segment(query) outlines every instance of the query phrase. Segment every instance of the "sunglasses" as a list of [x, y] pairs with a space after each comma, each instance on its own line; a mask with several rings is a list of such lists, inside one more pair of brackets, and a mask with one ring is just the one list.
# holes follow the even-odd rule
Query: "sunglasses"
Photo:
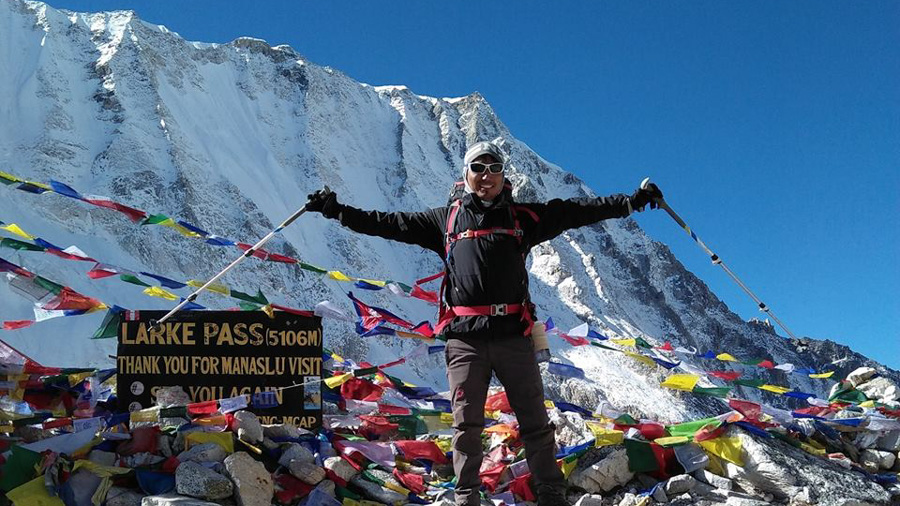
[[487, 164], [476, 162], [471, 162], [469, 165], [469, 169], [474, 173], [479, 174], [484, 173], [486, 169], [492, 174], [499, 174], [503, 172], [505, 167], [504, 163], [493, 163]]

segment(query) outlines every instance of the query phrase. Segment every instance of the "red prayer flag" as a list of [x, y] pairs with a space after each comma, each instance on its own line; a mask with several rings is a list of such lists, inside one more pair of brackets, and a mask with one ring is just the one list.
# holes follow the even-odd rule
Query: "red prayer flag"
[[[263, 249], [258, 249], [253, 252], [252, 256], [265, 260], [270, 255], [267, 251]], [[242, 250], [246, 252], [254, 246], [249, 244], [243, 243], [237, 243], [236, 246]]]
[[636, 427], [637, 429], [647, 440], [652, 441], [658, 438], [666, 437], [665, 428], [662, 424], [654, 422], [641, 422]]
[[511, 413], [513, 412], [505, 391], [501, 391], [488, 397], [485, 403], [485, 410], [489, 410], [492, 411], [499, 410], [505, 413]]
[[32, 320], [14, 320], [10, 321], [3, 321], [3, 330], [15, 330], [25, 328], [30, 326], [36, 322]]
[[286, 256], [274, 253], [268, 253], [268, 257], [267, 260], [276, 262], [294, 264], [298, 263], [298, 260], [291, 257]]
[[274, 304], [270, 304], [273, 308], [282, 311], [302, 316], [309, 317], [315, 316], [313, 311], [301, 310], [288, 307], [276, 304], [272, 303]]
[[212, 400], [203, 402], [188, 404], [187, 409], [188, 413], [192, 415], [205, 415], [212, 414], [218, 411], [218, 404], [217, 400]]
[[524, 501], [534, 502], [537, 498], [531, 489], [529, 482], [532, 473], [527, 474], [519, 477], [512, 481], [509, 486], [509, 490]]
[[397, 415], [407, 415], [411, 414], [411, 410], [408, 408], [397, 406], [390, 405], [386, 404], [378, 404], [378, 412], [386, 414]]
[[773, 369], [776, 365], [770, 360], [766, 359], [757, 364], [758, 367], [761, 367], [769, 369]]
[[667, 351], [673, 351], [673, 347], [669, 341], [665, 341], [664, 345], [662, 346], [656, 347], [656, 349]]
[[428, 489], [424, 482], [424, 476], [412, 473], [404, 473], [395, 468], [393, 469], [393, 475], [402, 485], [416, 494], [422, 494]]
[[729, 399], [729, 405], [734, 409], [742, 414], [747, 420], [757, 421], [762, 413], [761, 407], [759, 404], [749, 401], [737, 399]]
[[383, 392], [383, 388], [369, 381], [364, 380], [360, 378], [352, 378], [341, 385], [341, 396], [345, 399], [351, 399], [367, 401], [378, 401], [381, 397]]
[[726, 381], [732, 381], [740, 377], [742, 373], [737, 371], [709, 371], [708, 374], [715, 377], [722, 379]]
[[84, 201], [96, 206], [111, 209], [122, 213], [126, 215], [134, 222], [140, 222], [147, 216], [147, 212], [137, 209], [100, 197], [95, 197], [93, 198], [85, 198]]
[[417, 285], [414, 285], [410, 293], [410, 296], [423, 300], [435, 305], [439, 304], [439, 298], [437, 292], [427, 291], [423, 289]]
[[86, 296], [75, 291], [68, 287], [63, 287], [59, 294], [42, 306], [42, 309], [51, 310], [89, 310], [102, 305], [102, 303], [96, 299]]
[[118, 274], [118, 272], [114, 270], [110, 270], [111, 267], [101, 264], [97, 264], [86, 274], [92, 279], [99, 279], [111, 276]]
[[433, 441], [423, 441], [408, 440], [404, 441], [395, 441], [394, 444], [403, 454], [406, 459], [415, 459], [419, 458], [431, 461], [438, 464], [443, 464], [448, 462], [446, 456]]
[[573, 346], [577, 346], [588, 345], [589, 341], [585, 337], [575, 336], [577, 337], [570, 336], [564, 333], [560, 332], [558, 335], [564, 339]]

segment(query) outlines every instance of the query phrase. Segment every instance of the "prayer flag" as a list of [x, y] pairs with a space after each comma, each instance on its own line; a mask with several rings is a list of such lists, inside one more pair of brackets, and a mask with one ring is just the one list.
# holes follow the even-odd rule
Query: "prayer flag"
[[75, 190], [69, 186], [61, 182], [50, 179], [50, 186], [54, 192], [68, 197], [80, 200], [83, 198], [80, 193]]
[[644, 355], [626, 350], [621, 351], [627, 356], [645, 364], [645, 365], [652, 366], [656, 365], [656, 362], [651, 358]]
[[678, 390], [688, 391], [692, 391], [700, 379], [698, 375], [688, 374], [674, 374], [667, 377], [661, 384], [661, 386]]
[[611, 342], [618, 345], [623, 346], [629, 346], [634, 347], [636, 344], [636, 340], [633, 338], [629, 338], [625, 339], [610, 339]]
[[91, 279], [99, 279], [115, 275], [119, 273], [119, 269], [114, 266], [108, 265], [106, 264], [96, 263], [92, 268], [87, 274]]
[[700, 395], [706, 395], [713, 396], [721, 398], [726, 398], [728, 394], [732, 389], [728, 387], [702, 387], [696, 386], [692, 391], [692, 393]]
[[328, 388], [335, 388], [341, 385], [354, 377], [352, 373], [345, 373], [339, 375], [330, 377], [325, 379], [324, 382]]
[[731, 355], [727, 353], [721, 353], [715, 356], [715, 358], [721, 361], [728, 361], [737, 362], [737, 359]]
[[[214, 283], [207, 287], [206, 290], [217, 293], [222, 294], [227, 296], [230, 295], [230, 289], [226, 285], [218, 283]], [[187, 285], [195, 288], [199, 288], [203, 286], [206, 282], [197, 280], [190, 280], [186, 282]]]
[[0, 229], [2, 229], [29, 240], [33, 240], [37, 237], [29, 234], [22, 229], [16, 224], [7, 224], [9, 225], [0, 226]]
[[177, 281], [158, 275], [146, 272], [142, 272], [139, 274], [153, 278], [160, 282], [161, 285], [167, 288], [178, 289], [188, 286], [184, 283]]
[[547, 373], [574, 378], [584, 378], [585, 376], [584, 371], [577, 367], [570, 365], [554, 362], [548, 362]]
[[833, 375], [835, 371], [830, 371], [825, 373], [809, 374], [810, 379], [811, 378], [822, 379], [829, 378]]
[[793, 371], [794, 369], [794, 365], [790, 363], [787, 363], [783, 364], [775, 365], [774, 368], [775, 369], [781, 370], [789, 373]]
[[120, 274], [120, 278], [122, 281], [137, 285], [147, 287], [152, 286], [144, 282], [137, 277], [131, 274]]
[[599, 423], [586, 422], [586, 425], [592, 433], [594, 437], [594, 446], [598, 447], [621, 444], [624, 440], [624, 432], [619, 430], [610, 429]]
[[771, 360], [765, 359], [767, 360], [763, 360], [757, 364], [755, 364], [759, 367], [761, 367], [769, 369], [774, 369], [775, 365]]
[[6, 247], [20, 251], [45, 251], [46, 248], [33, 244], [25, 242], [10, 238], [3, 238], [0, 242], [0, 247]]
[[151, 286], [142, 291], [145, 294], [151, 296], [163, 298], [167, 300], [178, 300], [180, 297], [159, 287], [155, 286]]
[[760, 389], [772, 392], [778, 394], [783, 394], [787, 392], [791, 391], [791, 388], [781, 386], [766, 384], [759, 386], [759, 390]]
[[659, 464], [651, 447], [651, 443], [635, 439], [626, 438], [624, 441], [625, 448], [628, 459], [628, 466], [629, 470], [635, 473], [649, 473], [659, 470]]
[[255, 296], [251, 295], [232, 289], [230, 291], [230, 296], [237, 299], [262, 305], [268, 304], [269, 302], [259, 289]]
[[706, 451], [738, 466], [743, 468], [744, 464], [742, 457], [742, 445], [740, 437], [723, 437], [701, 441], [699, 443]]
[[354, 281], [349, 277], [339, 271], [329, 271], [325, 274], [328, 278], [333, 279], [337, 281], [348, 282]]
[[708, 465], [709, 459], [708, 455], [704, 452], [702, 448], [696, 444], [691, 443], [689, 444], [681, 445], [674, 448], [675, 458], [683, 468], [685, 473], [691, 473], [698, 470], [703, 469]]
[[732, 381], [740, 377], [742, 373], [738, 371], [710, 371], [706, 374], [722, 379], [726, 381]]
[[716, 418], [712, 417], [682, 423], [668, 426], [666, 428], [668, 433], [672, 436], [681, 436], [693, 438], [696, 433], [705, 427], [709, 426], [713, 428], [719, 427], [722, 422]]
[[96, 206], [114, 210], [123, 213], [134, 222], [140, 222], [147, 216], [146, 212], [141, 210], [129, 207], [112, 201], [106, 197], [94, 196], [85, 196], [82, 200]]
[[33, 320], [11, 320], [9, 321], [4, 321], [2, 325], [4, 330], [16, 330], [28, 327], [34, 324], [36, 322]]

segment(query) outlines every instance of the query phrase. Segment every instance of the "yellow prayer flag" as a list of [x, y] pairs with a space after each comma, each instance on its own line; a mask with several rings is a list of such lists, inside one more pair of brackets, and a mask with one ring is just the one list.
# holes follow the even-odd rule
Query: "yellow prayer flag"
[[575, 459], [570, 462], [565, 461], [567, 460], [562, 460], [561, 469], [563, 473], [565, 478], [568, 479], [570, 475], [577, 465], [577, 459]]
[[689, 391], [689, 392], [693, 390], [700, 378], [699, 375], [687, 374], [672, 374], [665, 379], [661, 384], [661, 386], [678, 390]]
[[357, 501], [348, 497], [344, 497], [342, 501], [342, 506], [360, 506], [360, 503]]
[[330, 377], [325, 379], [324, 382], [328, 388], [335, 388], [341, 385], [346, 382], [353, 377], [352, 373], [346, 373], [339, 375]]
[[875, 401], [873, 400], [868, 400], [859, 404], [860, 407], [869, 408], [874, 408], [875, 406]]
[[23, 388], [18, 388], [13, 392], [9, 394], [12, 399], [16, 401], [20, 401], [24, 400], [24, 395], [25, 389]]
[[339, 271], [327, 271], [326, 276], [337, 281], [352, 282], [353, 280], [349, 277]]
[[644, 496], [640, 498], [639, 499], [635, 504], [635, 506], [646, 506], [648, 505], [650, 500], [650, 496], [648, 495], [649, 496]]
[[791, 388], [784, 387], [775, 385], [765, 384], [758, 387], [760, 389], [768, 391], [779, 394], [783, 394], [792, 390]]
[[555, 408], [555, 405], [553, 401], [551, 400], [546, 400], [545, 398], [544, 404], [546, 409], [551, 409]]
[[170, 218], [158, 224], [164, 226], [171, 228], [175, 230], [179, 233], [184, 236], [193, 238], [200, 237], [200, 234], [190, 230], [175, 222]]
[[407, 497], [410, 492], [409, 490], [403, 487], [388, 480], [384, 480], [384, 487], [401, 494]]
[[636, 346], [636, 340], [633, 338], [628, 338], [626, 339], [610, 339], [611, 342], [622, 346], [629, 346], [633, 347]]
[[82, 383], [86, 379], [94, 374], [96, 372], [85, 372], [74, 374], [68, 375], [68, 379], [70, 387], [74, 387]]
[[488, 418], [496, 420], [500, 418], [501, 411], [499, 410], [489, 411], [491, 410], [485, 410], [484, 413], [485, 418]]
[[[221, 284], [215, 283], [206, 288], [206, 290], [218, 293], [225, 295], [230, 295], [230, 290], [228, 286]], [[198, 280], [190, 280], [186, 282], [186, 284], [193, 287], [198, 288], [202, 287], [206, 283]]]
[[178, 296], [164, 289], [157, 286], [152, 286], [143, 290], [144, 294], [151, 296], [163, 298], [167, 300], [179, 300]]
[[655, 439], [653, 442], [662, 446], [673, 446], [683, 444], [692, 440], [685, 436], [673, 436], [671, 437], [664, 437]]
[[59, 497], [50, 495], [44, 483], [45, 479], [43, 475], [25, 483], [7, 493], [7, 498], [17, 506], [64, 506], [64, 502]]
[[374, 286], [384, 287], [386, 286], [386, 282], [385, 281], [366, 279], [362, 278], [358, 278], [358, 280]]
[[234, 448], [233, 433], [229, 431], [223, 432], [189, 432], [185, 437], [185, 448], [189, 449], [194, 445], [206, 443], [215, 443], [221, 447], [229, 454], [234, 453]]
[[713, 439], [701, 441], [698, 443], [708, 452], [741, 467], [744, 466], [742, 455], [742, 444], [739, 437], [725, 437], [724, 436]]
[[727, 353], [721, 353], [715, 357], [721, 361], [728, 361], [737, 362], [737, 359], [731, 355]]
[[0, 178], [13, 182], [24, 182], [24, 180], [23, 180], [18, 177], [13, 175], [6, 172], [0, 171]]
[[624, 440], [624, 432], [617, 430], [608, 428], [600, 424], [592, 423], [587, 423], [586, 425], [591, 431], [595, 439], [594, 447], [598, 447], [622, 444]]
[[17, 225], [13, 223], [8, 225], [0, 226], [0, 229], [6, 230], [14, 234], [29, 240], [33, 240], [37, 237], [29, 234], [22, 229]]
[[441, 413], [440, 416], [440, 421], [443, 423], [451, 425], [453, 424], [453, 417], [452, 413]]
[[130, 422], [159, 422], [159, 407], [152, 407], [154, 408], [143, 409], [145, 410], [134, 411], [130, 413]]
[[8, 433], [12, 433], [15, 429], [16, 428], [12, 425], [0, 425], [0, 433], [4, 433], [4, 434]]
[[824, 449], [817, 448], [809, 444], [804, 442], [800, 442], [800, 447], [805, 451], [811, 454], [816, 455], [821, 457], [825, 457], [827, 455], [827, 451]]
[[826, 373], [810, 374], [809, 375], [810, 378], [822, 379], [829, 378], [833, 375], [835, 371], [830, 371]]
[[638, 353], [633, 352], [625, 350], [622, 352], [627, 356], [628, 356], [645, 364], [650, 366], [654, 366], [657, 364], [651, 358]]

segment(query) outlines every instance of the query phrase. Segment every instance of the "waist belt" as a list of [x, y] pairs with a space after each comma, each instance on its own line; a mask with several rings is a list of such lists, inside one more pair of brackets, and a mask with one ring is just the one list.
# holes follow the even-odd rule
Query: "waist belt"
[[530, 335], [533, 325], [533, 320], [529, 306], [525, 304], [491, 304], [493, 305], [470, 306], [445, 306], [439, 320], [434, 329], [435, 334], [440, 334], [447, 325], [457, 316], [505, 316], [515, 314], [521, 314], [521, 320], [527, 322], [527, 327], [524, 334], [527, 336]]

